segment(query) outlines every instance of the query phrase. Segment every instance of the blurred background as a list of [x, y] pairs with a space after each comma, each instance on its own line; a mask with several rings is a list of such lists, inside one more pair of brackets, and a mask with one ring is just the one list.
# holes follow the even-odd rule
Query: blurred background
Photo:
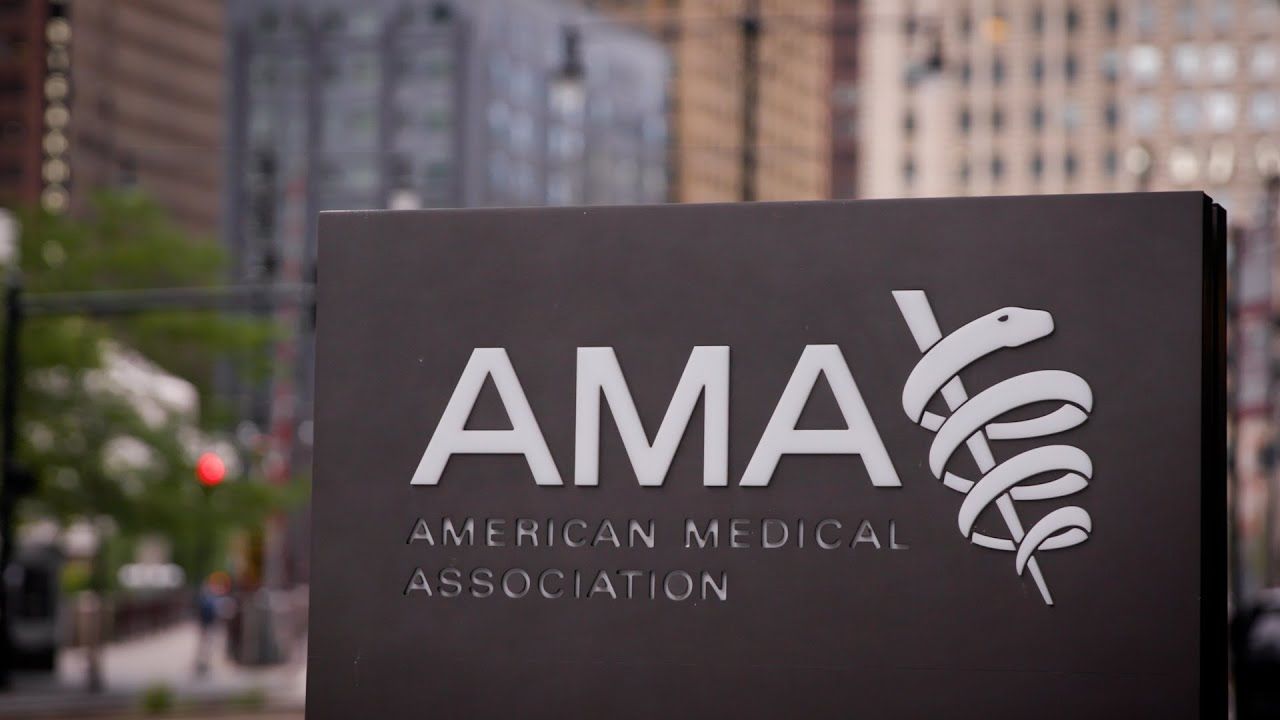
[[1280, 575], [1280, 410], [1276, 207], [1280, 193], [1280, 0], [88, 0], [0, 0], [0, 258], [5, 274], [0, 418], [0, 718], [150, 715], [299, 717], [304, 700], [312, 398], [316, 212], [331, 209], [750, 201], [1203, 189], [1230, 211], [1230, 577], [1233, 699], [1239, 717], [1280, 717]]

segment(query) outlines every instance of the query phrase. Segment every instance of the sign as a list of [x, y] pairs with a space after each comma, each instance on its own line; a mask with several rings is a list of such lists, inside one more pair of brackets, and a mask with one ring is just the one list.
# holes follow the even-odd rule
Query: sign
[[317, 441], [308, 717], [962, 718], [1201, 717], [1225, 708], [1224, 213], [1200, 192], [1018, 198], [644, 207], [323, 213], [320, 226]]

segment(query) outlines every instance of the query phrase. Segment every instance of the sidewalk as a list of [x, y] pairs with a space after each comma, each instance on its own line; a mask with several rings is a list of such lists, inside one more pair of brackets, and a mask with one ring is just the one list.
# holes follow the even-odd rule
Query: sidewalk
[[225, 658], [225, 639], [219, 631], [209, 673], [198, 678], [194, 671], [198, 632], [195, 622], [185, 622], [161, 632], [104, 647], [101, 659], [105, 690], [97, 695], [87, 693], [87, 658], [83, 649], [66, 650], [60, 656], [56, 675], [19, 675], [12, 691], [0, 693], [0, 718], [51, 718], [90, 715], [124, 717], [120, 712], [137, 710], [143, 691], [161, 684], [173, 693], [175, 709], [199, 707], [206, 717], [211, 709], [242, 712], [267, 708], [285, 713], [278, 717], [300, 717], [305, 697], [305, 647], [298, 648], [289, 663], [268, 668], [243, 668]]

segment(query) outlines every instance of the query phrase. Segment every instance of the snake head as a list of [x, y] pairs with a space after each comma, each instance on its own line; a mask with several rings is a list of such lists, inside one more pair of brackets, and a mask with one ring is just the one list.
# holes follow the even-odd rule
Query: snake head
[[1052, 315], [1045, 311], [1014, 307], [1006, 307], [989, 314], [980, 320], [981, 324], [990, 324], [991, 329], [1003, 340], [1005, 347], [1017, 347], [1046, 336], [1053, 332], [1054, 326]]

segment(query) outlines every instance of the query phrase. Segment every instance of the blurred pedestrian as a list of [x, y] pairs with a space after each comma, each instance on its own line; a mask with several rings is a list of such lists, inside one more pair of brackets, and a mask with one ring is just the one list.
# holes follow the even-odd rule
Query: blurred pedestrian
[[208, 675], [214, 644], [214, 637], [218, 621], [222, 615], [221, 609], [228, 590], [229, 582], [225, 573], [219, 571], [210, 574], [202, 584], [196, 596], [198, 631], [198, 637], [195, 662], [195, 675], [201, 677]]

